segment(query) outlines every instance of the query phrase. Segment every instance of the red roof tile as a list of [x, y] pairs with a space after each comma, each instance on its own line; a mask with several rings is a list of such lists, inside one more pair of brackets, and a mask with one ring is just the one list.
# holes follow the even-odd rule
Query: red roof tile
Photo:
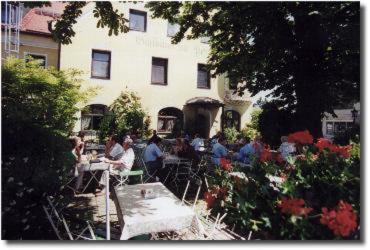
[[59, 2], [51, 2], [51, 7], [34, 8], [28, 11], [28, 13], [23, 17], [21, 26], [21, 30], [24, 31], [29, 32], [33, 32], [47, 34], [51, 34], [48, 28], [48, 22], [49, 22], [56, 19], [60, 17], [66, 5], [65, 3]]

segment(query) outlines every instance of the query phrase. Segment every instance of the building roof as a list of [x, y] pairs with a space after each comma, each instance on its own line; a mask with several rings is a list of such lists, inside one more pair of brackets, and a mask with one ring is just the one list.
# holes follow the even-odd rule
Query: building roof
[[28, 11], [24, 17], [23, 16], [21, 27], [21, 31], [26, 32], [37, 33], [41, 34], [52, 35], [48, 27], [48, 23], [60, 17], [64, 10], [66, 3], [58, 2], [51, 2], [51, 6], [49, 7], [34, 8]]

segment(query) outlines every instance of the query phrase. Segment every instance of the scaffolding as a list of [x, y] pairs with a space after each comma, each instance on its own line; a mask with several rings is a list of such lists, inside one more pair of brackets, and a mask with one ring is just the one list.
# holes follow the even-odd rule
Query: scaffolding
[[14, 4], [8, 3], [8, 1], [2, 3], [2, 25], [4, 32], [4, 48], [5, 56], [7, 57], [11, 55], [19, 56], [20, 36], [20, 31], [22, 19], [23, 11], [24, 8], [22, 3]]

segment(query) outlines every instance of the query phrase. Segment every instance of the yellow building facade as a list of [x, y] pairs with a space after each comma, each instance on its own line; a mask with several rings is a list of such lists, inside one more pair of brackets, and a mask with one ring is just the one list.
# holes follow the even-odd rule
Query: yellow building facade
[[[209, 137], [222, 129], [221, 125], [230, 126], [233, 122], [240, 128], [249, 120], [252, 107], [248, 93], [241, 97], [234, 95], [228, 86], [228, 80], [224, 77], [210, 78], [204, 69], [209, 51], [209, 45], [200, 40], [184, 40], [175, 45], [170, 42], [175, 28], [162, 19], [152, 19], [149, 11], [145, 8], [143, 3], [113, 3], [130, 21], [130, 31], [116, 36], [108, 36], [108, 30], [96, 27], [97, 20], [93, 16], [94, 4], [89, 4], [83, 9], [83, 13], [73, 28], [76, 33], [70, 45], [61, 45], [60, 56], [60, 69], [76, 68], [83, 71], [82, 77], [87, 86], [100, 87], [98, 94], [89, 101], [89, 105], [96, 108], [109, 106], [124, 90], [134, 91], [140, 96], [143, 107], [149, 113], [151, 120], [151, 129], [157, 130], [159, 134], [165, 134], [170, 132], [175, 119], [180, 119], [183, 123], [185, 131], [198, 132], [204, 137]], [[94, 129], [94, 113], [86, 117], [78, 113], [79, 120], [76, 125], [75, 131]], [[222, 117], [230, 119], [222, 121]], [[101, 115], [98, 110], [95, 115]], [[198, 131], [190, 130], [195, 127]]]
[[[2, 39], [2, 47], [1, 45], [2, 59], [8, 56], [12, 56], [23, 59], [27, 56], [33, 57], [37, 59], [41, 59], [46, 67], [51, 66], [57, 68], [59, 59], [58, 60], [59, 49], [58, 44], [49, 36], [21, 32], [20, 35], [19, 53], [7, 53], [4, 49], [4, 39]], [[2, 32], [2, 38], [4, 38], [4, 32]]]

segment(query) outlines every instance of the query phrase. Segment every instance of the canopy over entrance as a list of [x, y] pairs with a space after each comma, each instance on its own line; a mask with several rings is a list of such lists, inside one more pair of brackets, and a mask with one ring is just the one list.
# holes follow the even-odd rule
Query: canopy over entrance
[[195, 97], [188, 100], [185, 105], [192, 106], [202, 106], [217, 107], [221, 107], [225, 105], [219, 101], [218, 100], [207, 97]]

